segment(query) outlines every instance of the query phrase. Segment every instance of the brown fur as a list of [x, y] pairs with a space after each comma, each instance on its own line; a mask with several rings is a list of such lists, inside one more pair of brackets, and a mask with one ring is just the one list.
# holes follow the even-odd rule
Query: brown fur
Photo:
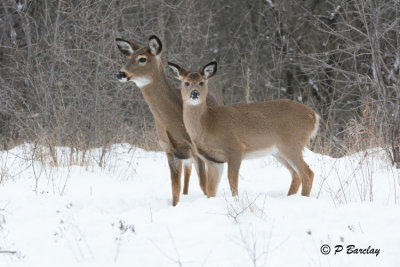
[[[200, 155], [205, 159], [216, 163], [221, 162], [228, 162], [228, 178], [233, 196], [238, 194], [238, 174], [243, 157], [247, 154], [269, 149], [274, 152], [274, 156], [289, 170], [292, 176], [292, 182], [288, 194], [295, 194], [302, 183], [302, 195], [309, 197], [314, 174], [309, 167], [303, 160], [302, 151], [309, 142], [311, 136], [318, 128], [318, 115], [310, 108], [302, 104], [289, 100], [275, 100], [235, 106], [207, 107], [207, 99], [208, 92], [207, 79], [204, 75], [204, 70], [198, 73], [203, 79], [192, 79], [193, 73], [180, 68], [179, 77], [182, 81], [183, 114], [185, 126]], [[189, 95], [196, 89], [199, 93], [199, 104], [194, 105]], [[202, 87], [199, 82], [205, 82]], [[191, 84], [185, 87], [186, 82]]]
[[[172, 191], [173, 199], [172, 203], [174, 206], [178, 203], [181, 189], [181, 180], [182, 159], [194, 158], [200, 182], [200, 186], [204, 193], [207, 194], [206, 187], [207, 179], [204, 162], [193, 152], [190, 138], [183, 124], [182, 101], [179, 90], [171, 86], [167, 80], [163, 69], [160, 54], [154, 55], [148, 47], [143, 47], [139, 49], [140, 46], [130, 42], [132, 49], [136, 50], [133, 54], [129, 54], [129, 61], [120, 71], [125, 73], [129, 81], [138, 77], [147, 79], [151, 81], [149, 84], [139, 88], [140, 89], [154, 117], [156, 125], [156, 129], [160, 145], [167, 155], [171, 176]], [[219, 93], [216, 91], [207, 98], [210, 105], [223, 105]], [[188, 194], [188, 187], [191, 170], [191, 165], [184, 168], [184, 194]], [[146, 63], [138, 62], [141, 57], [148, 59]], [[120, 48], [121, 52], [125, 54], [127, 53]], [[122, 40], [117, 38], [117, 42]]]

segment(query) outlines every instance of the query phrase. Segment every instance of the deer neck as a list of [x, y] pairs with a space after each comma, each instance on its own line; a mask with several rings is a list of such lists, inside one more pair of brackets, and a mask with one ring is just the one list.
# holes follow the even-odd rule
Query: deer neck
[[163, 69], [160, 62], [153, 70], [152, 81], [148, 84], [139, 88], [154, 117], [165, 125], [170, 123], [176, 122], [181, 124], [182, 120], [182, 101], [179, 94], [179, 91], [172, 87], [167, 80]]
[[207, 121], [208, 121], [208, 109], [206, 101], [204, 101], [198, 105], [191, 105], [187, 103], [183, 103], [183, 116], [185, 127], [191, 138], [194, 143], [196, 144], [204, 134]]

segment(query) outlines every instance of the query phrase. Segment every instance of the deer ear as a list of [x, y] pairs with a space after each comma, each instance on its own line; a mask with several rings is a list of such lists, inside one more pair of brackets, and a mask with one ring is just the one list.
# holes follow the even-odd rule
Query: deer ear
[[157, 36], [153, 35], [149, 38], [149, 41], [148, 45], [151, 53], [156, 56], [160, 54], [162, 49], [162, 44], [160, 40]]
[[171, 70], [172, 70], [175, 77], [176, 78], [180, 80], [182, 80], [185, 74], [186, 74], [186, 70], [183, 69], [183, 68], [176, 64], [169, 62], [167, 63]]
[[139, 46], [131, 42], [127, 41], [123, 39], [117, 38], [116, 41], [116, 43], [119, 49], [124, 55], [129, 56], [133, 54], [135, 50], [139, 48]]
[[209, 63], [203, 67], [201, 73], [205, 79], [208, 79], [215, 75], [215, 74], [217, 70], [217, 63], [218, 62], [214, 61], [210, 63]]

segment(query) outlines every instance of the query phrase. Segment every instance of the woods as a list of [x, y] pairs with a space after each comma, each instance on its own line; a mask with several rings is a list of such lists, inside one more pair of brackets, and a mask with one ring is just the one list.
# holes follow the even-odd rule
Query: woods
[[[120, 84], [114, 76], [124, 61], [115, 44], [115, 38], [119, 37], [145, 44], [151, 33], [159, 36], [164, 46], [162, 56], [164, 63], [170, 60], [197, 69], [214, 59], [218, 62], [218, 73], [209, 83], [222, 91], [225, 103], [229, 105], [281, 98], [292, 99], [313, 108], [321, 116], [320, 133], [312, 145], [313, 150], [333, 156], [340, 156], [378, 146], [385, 149], [392, 163], [400, 167], [400, 3], [395, 0], [381, 0], [322, 1], [316, 0], [290, 1], [257, 0], [213, 1], [159, 1], [155, 0], [121, 1], [65, 1], [61, 0], [23, 1], [3, 0], [0, 5], [0, 136], [2, 149], [7, 149], [23, 142], [39, 143], [51, 148], [60, 145], [82, 150], [100, 146], [106, 150], [112, 143], [125, 142], [151, 150], [158, 150], [153, 119], [139, 90], [132, 84]], [[171, 73], [165, 66], [169, 81], [178, 86]]]

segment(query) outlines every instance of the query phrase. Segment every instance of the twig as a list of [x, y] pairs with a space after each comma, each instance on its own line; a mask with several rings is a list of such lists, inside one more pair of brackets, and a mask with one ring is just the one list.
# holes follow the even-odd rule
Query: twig
[[10, 251], [4, 250], [0, 250], [0, 254], [15, 254], [18, 252], [16, 251]]

